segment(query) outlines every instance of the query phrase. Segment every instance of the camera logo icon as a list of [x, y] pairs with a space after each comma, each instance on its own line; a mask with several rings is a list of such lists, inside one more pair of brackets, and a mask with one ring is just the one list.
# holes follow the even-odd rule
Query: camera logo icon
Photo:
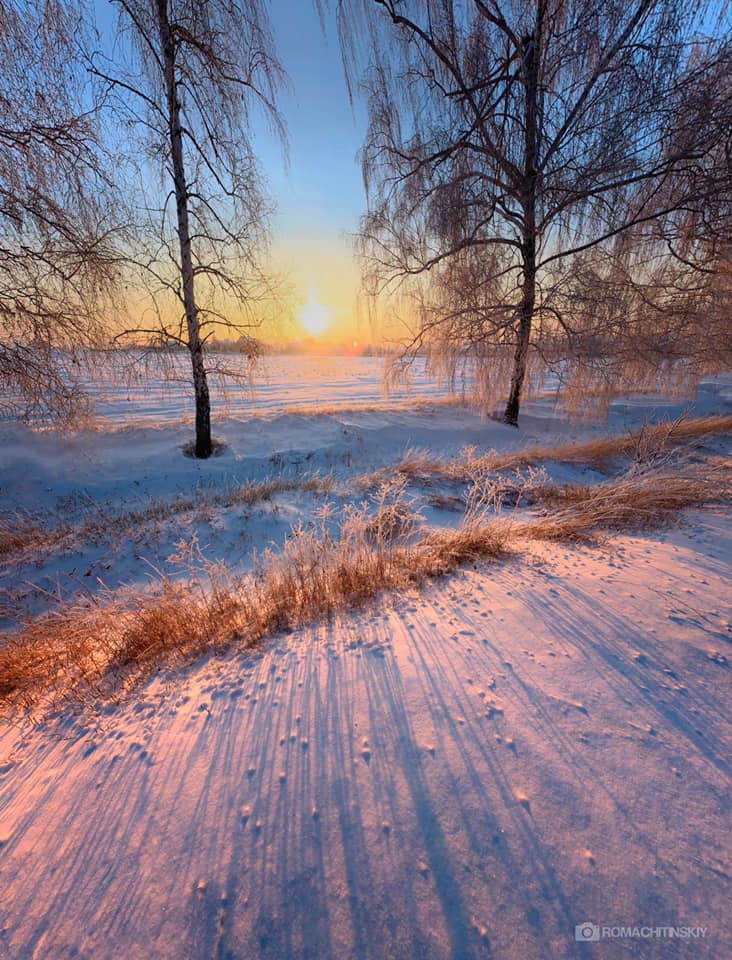
[[575, 940], [579, 942], [595, 942], [600, 940], [600, 927], [596, 924], [588, 922], [584, 922], [575, 926]]

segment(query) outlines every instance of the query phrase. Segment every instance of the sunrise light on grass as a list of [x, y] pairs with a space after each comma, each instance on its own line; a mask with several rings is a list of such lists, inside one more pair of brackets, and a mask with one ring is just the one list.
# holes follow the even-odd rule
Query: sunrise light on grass
[[718, 0], [22, 0], [3, 0], [0, 55], [0, 960], [721, 960], [732, 957], [731, 885], [732, 659], [729, 583], [732, 579], [732, 4]]

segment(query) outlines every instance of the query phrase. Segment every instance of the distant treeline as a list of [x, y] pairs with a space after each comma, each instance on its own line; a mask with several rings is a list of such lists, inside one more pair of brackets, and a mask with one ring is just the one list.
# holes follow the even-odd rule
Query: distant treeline
[[[350, 340], [333, 343], [323, 343], [313, 340], [295, 340], [278, 343], [269, 342], [250, 337], [243, 337], [236, 339], [210, 339], [206, 345], [206, 353], [213, 354], [243, 355], [253, 359], [259, 356], [297, 356], [320, 355], [378, 357], [390, 357], [400, 354], [400, 347], [389, 344], [355, 344]], [[183, 343], [155, 341], [117, 346], [116, 350], [162, 354], [187, 353], [187, 348]]]

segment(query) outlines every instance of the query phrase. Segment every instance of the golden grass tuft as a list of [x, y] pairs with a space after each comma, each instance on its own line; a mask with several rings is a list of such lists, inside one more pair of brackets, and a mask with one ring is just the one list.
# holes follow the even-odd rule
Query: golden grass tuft
[[429, 486], [435, 482], [447, 479], [453, 479], [450, 472], [451, 468], [450, 464], [426, 450], [415, 448], [408, 448], [395, 466], [389, 466], [355, 478], [354, 482], [357, 490], [368, 492], [372, 491], [381, 484], [395, 478], [404, 478], [412, 482], [416, 482], [423, 486]]
[[376, 514], [363, 507], [347, 507], [337, 537], [329, 534], [330, 515], [325, 507], [315, 528], [297, 527], [281, 552], [267, 550], [258, 558], [253, 575], [234, 579], [221, 564], [206, 564], [194, 545], [180, 553], [192, 569], [196, 560], [198, 575], [179, 582], [161, 575], [154, 589], [139, 596], [128, 589], [106, 592], [93, 600], [64, 604], [45, 616], [29, 622], [0, 649], [0, 698], [6, 705], [29, 709], [42, 700], [53, 702], [75, 699], [121, 696], [163, 664], [181, 663], [207, 650], [218, 651], [234, 643], [245, 648], [279, 632], [328, 617], [339, 610], [361, 606], [384, 590], [407, 589], [447, 573], [468, 560], [502, 557], [509, 538], [509, 525], [501, 519], [489, 521], [474, 509], [457, 530], [417, 536], [414, 517], [403, 500], [403, 486], [378, 494]]
[[583, 540], [599, 531], [630, 531], [656, 527], [676, 518], [683, 509], [732, 500], [732, 472], [729, 463], [712, 462], [697, 464], [684, 464], [680, 470], [666, 467], [639, 472], [631, 472], [617, 479], [592, 486], [577, 485], [541, 488], [536, 491], [536, 499], [558, 509], [515, 527], [515, 535], [537, 539], [560, 540]]
[[29, 708], [48, 692], [62, 700], [72, 697], [109, 697], [121, 692], [130, 678], [146, 676], [161, 664], [179, 661], [216, 644], [227, 624], [230, 611], [229, 598], [216, 589], [201, 594], [190, 584], [176, 583], [167, 578], [161, 578], [154, 593], [140, 594], [129, 589], [103, 591], [93, 602], [78, 601], [60, 605], [58, 609], [29, 623], [18, 633], [9, 637], [0, 651], [0, 699]]
[[513, 454], [502, 456], [487, 454], [485, 465], [494, 470], [513, 470], [547, 461], [570, 463], [592, 466], [603, 466], [609, 461], [630, 457], [639, 461], [647, 461], [666, 453], [671, 446], [710, 435], [732, 433], [732, 416], [720, 417], [688, 418], [683, 417], [674, 421], [645, 426], [639, 430], [625, 435], [599, 438], [583, 442], [550, 447], [531, 447]]
[[447, 461], [422, 450], [408, 449], [396, 466], [365, 475], [358, 480], [359, 488], [367, 490], [391, 475], [402, 476], [427, 487], [438, 481], [469, 482], [478, 474], [517, 470], [550, 461], [585, 465], [602, 469], [611, 461], [629, 457], [639, 462], [657, 459], [686, 442], [706, 436], [732, 433], [732, 416], [720, 417], [716, 416], [690, 419], [683, 417], [671, 422], [645, 426], [640, 430], [624, 435], [599, 438], [581, 442], [556, 446], [534, 446], [509, 454], [497, 454], [494, 450], [478, 456], [474, 447], [467, 448], [460, 457]]
[[50, 528], [39, 519], [29, 514], [18, 512], [4, 514], [0, 519], [0, 560], [25, 551], [35, 549], [50, 549], [55, 544], [62, 541], [68, 534], [68, 527], [60, 526]]
[[530, 500], [544, 504], [544, 514], [521, 523], [502, 514], [503, 497], [517, 498], [502, 478], [475, 477], [466, 497], [465, 510], [457, 529], [425, 531], [406, 496], [407, 477], [380, 486], [369, 505], [346, 505], [339, 519], [324, 505], [314, 525], [296, 527], [281, 551], [267, 550], [257, 558], [253, 574], [234, 578], [223, 565], [205, 562], [194, 542], [181, 546], [178, 559], [187, 577], [177, 581], [160, 574], [152, 589], [139, 595], [130, 589], [107, 591], [94, 598], [63, 604], [45, 616], [29, 622], [0, 647], [0, 699], [6, 707], [31, 709], [42, 702], [121, 696], [161, 666], [187, 661], [205, 651], [220, 651], [233, 644], [245, 648], [282, 631], [310, 623], [373, 600], [381, 591], [409, 589], [456, 570], [462, 564], [506, 556], [523, 539], [582, 541], [602, 531], [633, 531], [665, 524], [685, 508], [732, 501], [732, 479], [729, 461], [716, 460], [633, 467], [620, 478], [591, 486], [553, 487], [537, 482], [538, 473], [528, 476]]
[[316, 473], [293, 478], [278, 476], [236, 485], [220, 491], [201, 491], [197, 496], [154, 500], [142, 509], [134, 509], [123, 512], [107, 511], [90, 501], [88, 517], [75, 525], [68, 524], [52, 525], [43, 522], [42, 518], [19, 513], [6, 514], [0, 518], [0, 559], [29, 552], [46, 553], [69, 545], [122, 537], [149, 524], [166, 522], [185, 515], [217, 508], [225, 509], [240, 506], [251, 506], [271, 500], [277, 495], [289, 492], [308, 492], [327, 495], [333, 488], [333, 476]]
[[264, 409], [254, 410], [251, 416], [271, 419], [285, 415], [309, 417], [316, 416], [344, 416], [374, 413], [388, 413], [421, 412], [436, 408], [466, 408], [471, 405], [466, 398], [458, 395], [448, 395], [438, 396], [424, 395], [396, 401], [386, 399], [381, 402], [365, 401], [361, 403], [351, 403], [311, 404], [287, 406], [280, 410]]

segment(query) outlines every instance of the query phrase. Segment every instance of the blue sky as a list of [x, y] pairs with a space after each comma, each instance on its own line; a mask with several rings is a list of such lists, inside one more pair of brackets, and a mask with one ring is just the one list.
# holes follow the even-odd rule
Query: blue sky
[[[289, 138], [289, 165], [285, 161], [281, 145], [262, 123], [256, 123], [254, 145], [278, 211], [273, 224], [273, 248], [278, 265], [289, 275], [297, 305], [314, 298], [332, 310], [331, 336], [367, 336], [354, 326], [359, 275], [353, 260], [350, 234], [354, 233], [366, 204], [358, 153], [365, 134], [367, 119], [364, 103], [357, 101], [352, 105], [348, 95], [334, 15], [326, 11], [325, 32], [312, 0], [271, 0], [270, 9], [277, 53], [290, 81], [282, 91], [279, 102]], [[289, 333], [298, 335], [296, 324]]]
[[334, 17], [327, 13], [324, 34], [313, 3], [309, 0], [272, 0], [270, 8], [277, 51], [290, 80], [289, 87], [281, 92], [280, 103], [290, 140], [290, 167], [285, 169], [281, 149], [274, 138], [262, 130], [256, 142], [262, 165], [280, 209], [277, 226], [278, 235], [311, 230], [315, 225], [334, 239], [343, 231], [354, 231], [365, 204], [360, 168], [356, 156], [365, 134], [366, 114], [363, 104], [357, 102], [352, 109], [348, 97]]

